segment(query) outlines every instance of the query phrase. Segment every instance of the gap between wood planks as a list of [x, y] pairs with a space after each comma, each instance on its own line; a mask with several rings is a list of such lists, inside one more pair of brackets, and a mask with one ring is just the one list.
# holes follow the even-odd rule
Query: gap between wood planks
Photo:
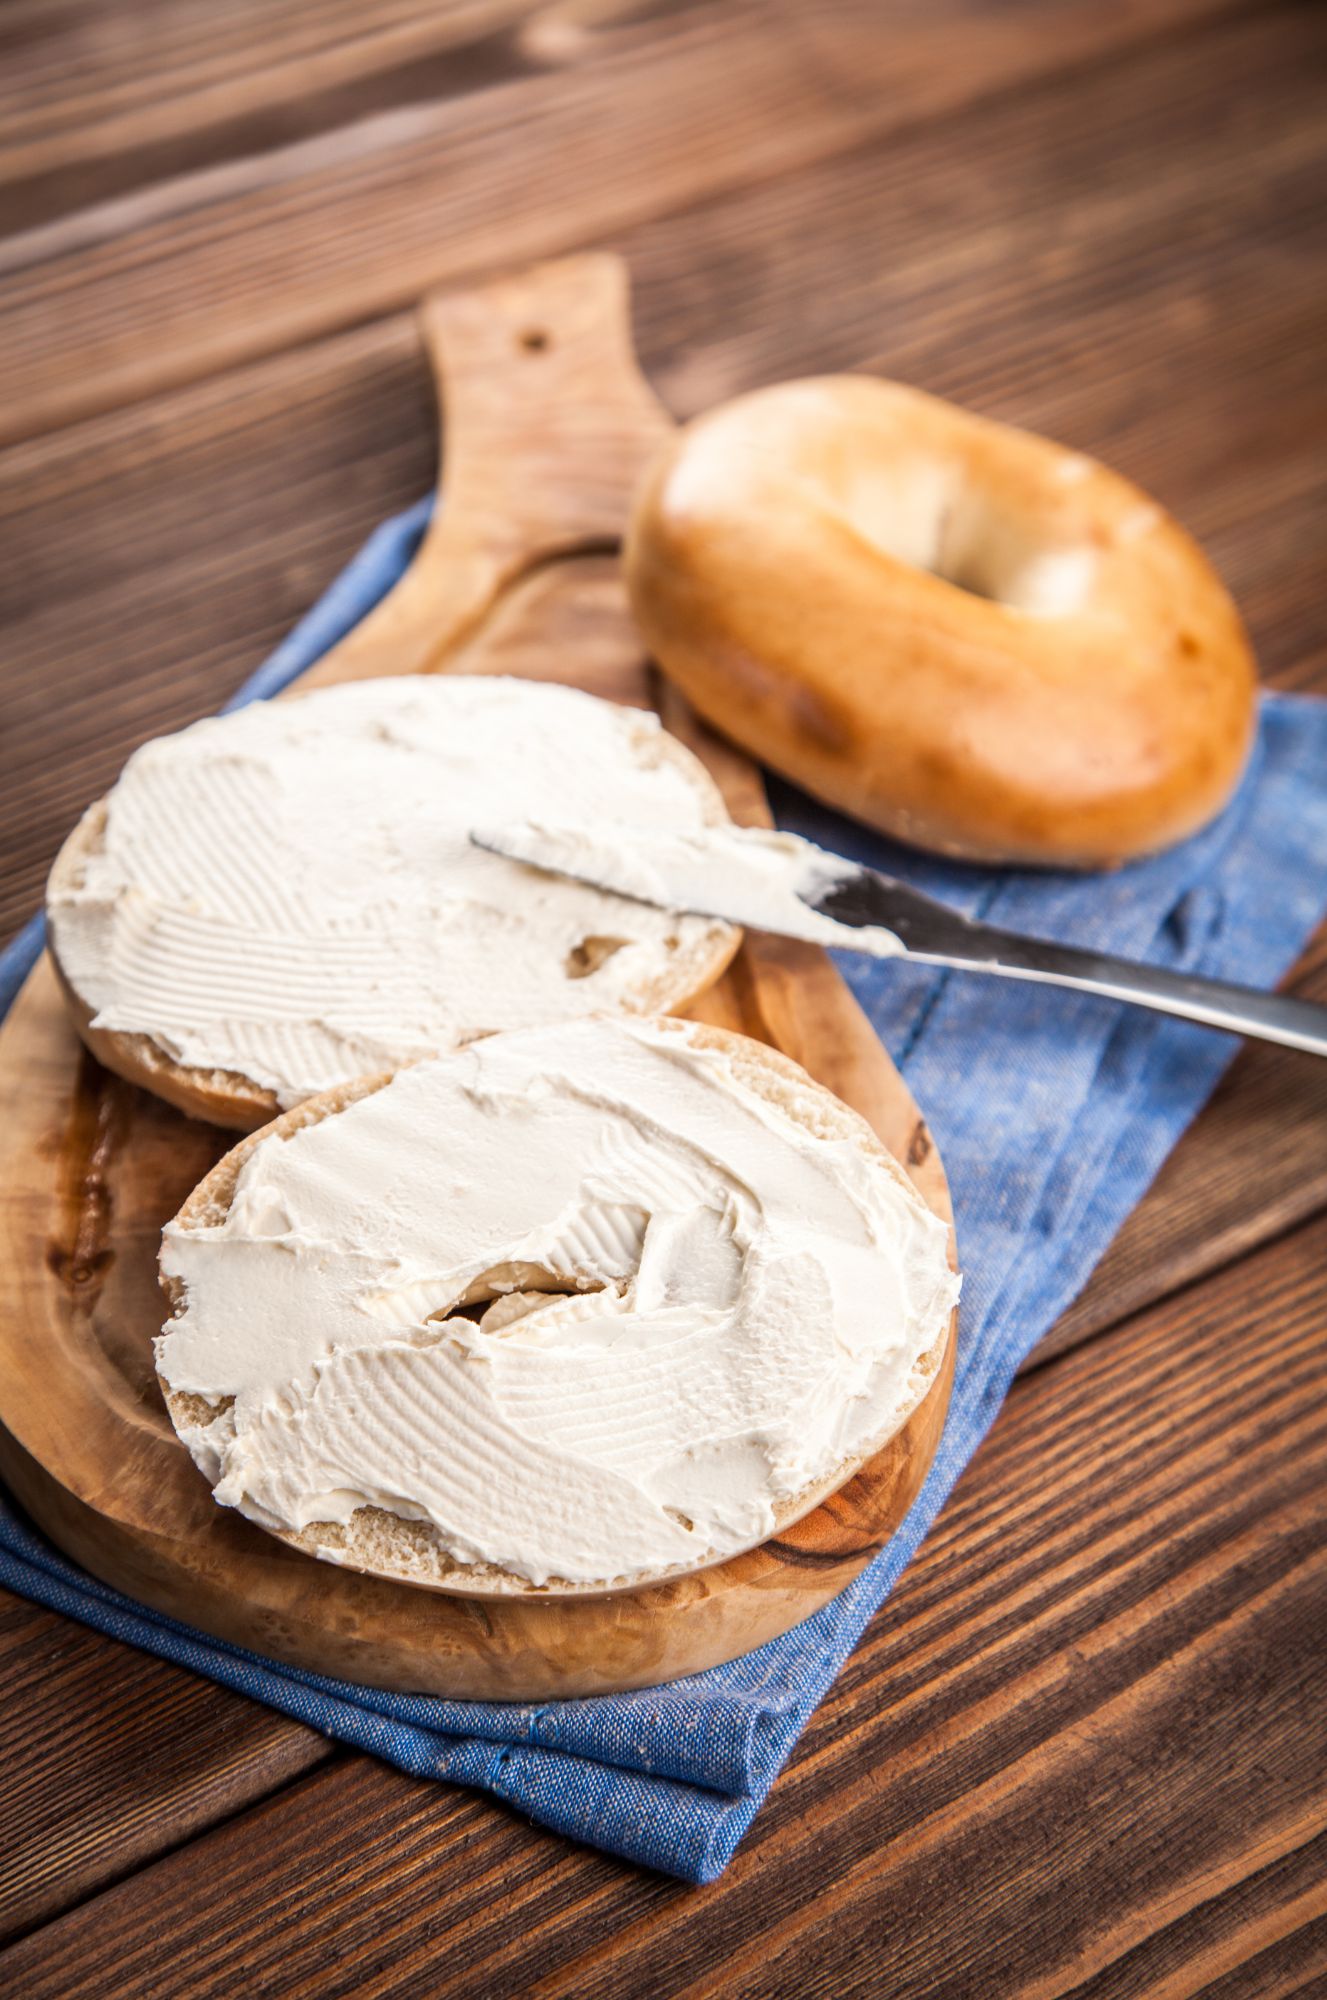
[[[731, 1992], [759, 1993], [771, 1942], [757, 1913], [775, 1895], [782, 1954], [806, 1940], [805, 1993], [872, 1990], [844, 1980], [854, 1945], [890, 1914], [891, 1961], [917, 1977], [908, 1992], [946, 1992], [937, 1975], [1001, 1945], [963, 1915], [995, 1903], [1015, 1930], [1005, 1994], [1051, 1992], [1050, 1964], [1078, 1964], [1077, 1979], [1141, 1953], [1140, 1993], [1181, 1954], [1231, 1959], [1231, 1922], [1252, 1896], [1263, 1930], [1292, 1922], [1296, 1902], [1279, 1900], [1283, 1866], [1310, 1834], [1313, 1750], [1280, 1726], [1308, 1702], [1308, 1609], [1322, 1602], [1320, 1493], [1327, 1435], [1299, 1391], [1313, 1371], [1317, 1284], [1327, 1238], [1321, 1221], [1256, 1255], [1236, 1296], [1224, 1287], [1152, 1310], [1121, 1337], [1078, 1352], [1014, 1391], [1005, 1417], [822, 1710], [723, 1884], [692, 1893], [566, 1845], [487, 1803], [343, 1757], [207, 1833], [192, 1867], [175, 1855], [92, 1897], [0, 1960], [20, 1991], [92, 1992], [108, 1960], [143, 1970], [165, 1957], [210, 1992], [281, 1967], [284, 1992], [526, 1992], [536, 1970], [577, 1995], [709, 1989], [722, 1962]], [[1170, 1835], [1219, 1776], [1248, 1795], [1212, 1795], [1214, 1813], [1189, 1846]], [[1177, 1422], [1161, 1398], [1190, 1379], [1202, 1389]], [[1246, 1307], [1264, 1315], [1266, 1339], [1243, 1344]], [[952, 1912], [939, 1891], [955, 1869], [965, 1897]], [[1053, 1828], [1060, 1845], [1054, 1880], [1040, 1873]], [[429, 1951], [446, 1911], [447, 1957]]]
[[[18, 1891], [0, 1893], [0, 1966], [5, 1951], [41, 1929], [57, 1917], [77, 1909], [150, 1866], [154, 1866], [202, 1838], [216, 1834], [260, 1804], [269, 1804], [297, 1788], [330, 1765], [346, 1762], [358, 1754], [329, 1739], [318, 1738], [309, 1745], [305, 1766], [237, 1798], [231, 1807], [212, 1816], [205, 1816], [158, 1844], [125, 1853], [121, 1846], [122, 1862], [112, 1863], [104, 1874], [93, 1876], [86, 1887], [73, 1893], [68, 1902], [40, 1909], [27, 1909]], [[10, 1920], [4, 1916], [5, 1903], [22, 1913]], [[281, 1718], [305, 1735], [313, 1734], [289, 1718]]]

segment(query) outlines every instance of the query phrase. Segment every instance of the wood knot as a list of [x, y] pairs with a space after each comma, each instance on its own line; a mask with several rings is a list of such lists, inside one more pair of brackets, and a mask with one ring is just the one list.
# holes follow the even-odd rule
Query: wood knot
[[127, 1127], [127, 1088], [84, 1051], [81, 1055], [70, 1117], [62, 1143], [60, 1230], [47, 1242], [46, 1265], [73, 1302], [83, 1311], [91, 1311], [117, 1255], [109, 1242], [114, 1207], [110, 1174]]
[[61, 1286], [70, 1294], [76, 1304], [90, 1306], [95, 1300], [115, 1259], [115, 1252], [108, 1248], [85, 1251], [80, 1244], [70, 1247], [52, 1241], [47, 1247], [46, 1260], [48, 1268]]

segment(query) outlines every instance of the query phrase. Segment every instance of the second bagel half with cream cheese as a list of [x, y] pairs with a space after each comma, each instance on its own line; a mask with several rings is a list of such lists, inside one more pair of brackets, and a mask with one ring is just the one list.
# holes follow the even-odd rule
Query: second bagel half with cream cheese
[[164, 1234], [160, 1269], [174, 1312], [157, 1344], [157, 1369], [173, 1422], [220, 1501], [314, 1557], [423, 1586], [470, 1593], [605, 1591], [702, 1567], [755, 1545], [817, 1504], [901, 1428], [937, 1378], [958, 1286], [949, 1261], [949, 1234], [861, 1119], [785, 1058], [741, 1036], [677, 1020], [583, 1019], [509, 1034], [314, 1098], [240, 1144], [207, 1176]]
[[1254, 729], [1255, 666], [1236, 607], [1196, 544], [1158, 504], [1097, 461], [895, 383], [849, 376], [791, 383], [746, 395], [694, 421], [664, 448], [638, 494], [625, 560], [634, 614], [658, 662], [702, 715], [750, 752], [827, 802], [909, 842], [956, 856], [1077, 867], [1109, 866], [1159, 849], [1197, 830], [1228, 801], [1246, 762]]

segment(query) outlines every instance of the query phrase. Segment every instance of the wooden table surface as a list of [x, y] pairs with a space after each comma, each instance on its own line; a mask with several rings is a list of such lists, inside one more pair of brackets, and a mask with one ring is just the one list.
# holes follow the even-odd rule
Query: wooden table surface
[[[1321, 564], [1327, 515], [1327, 12], [1205, 0], [564, 0], [537, 9], [507, 0], [8, 0], [0, 8], [0, 823], [0, 933], [22, 922], [64, 831], [139, 740], [212, 709], [283, 634], [376, 523], [432, 482], [429, 385], [408, 307], [421, 290], [592, 243], [629, 257], [643, 359], [678, 414], [786, 374], [852, 367], [892, 374], [1103, 455], [1171, 505], [1204, 542], [1246, 611], [1269, 683], [1327, 691]], [[1269, 1049], [1244, 1051], [1079, 1300], [1033, 1357], [927, 1545], [814, 1721], [726, 1878], [699, 1892], [562, 1843], [481, 1796], [406, 1778], [265, 1709], [12, 1597], [0, 1600], [0, 1990], [17, 1995], [973, 1995], [1271, 1995], [1327, 1990], [1327, 1624], [1323, 1333], [1327, 1312], [1327, 1065]], [[1291, 982], [1327, 1000], [1327, 938]]]

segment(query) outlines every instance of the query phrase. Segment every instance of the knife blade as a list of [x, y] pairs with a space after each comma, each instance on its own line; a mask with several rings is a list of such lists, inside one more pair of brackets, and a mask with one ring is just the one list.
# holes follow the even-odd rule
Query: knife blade
[[692, 913], [831, 947], [1069, 988], [1160, 1011], [1195, 1023], [1327, 1056], [1327, 1006], [1013, 932], [966, 916], [898, 879], [848, 860], [793, 834], [724, 825], [693, 830], [526, 822], [471, 829], [473, 843], [496, 854], [661, 908]]

